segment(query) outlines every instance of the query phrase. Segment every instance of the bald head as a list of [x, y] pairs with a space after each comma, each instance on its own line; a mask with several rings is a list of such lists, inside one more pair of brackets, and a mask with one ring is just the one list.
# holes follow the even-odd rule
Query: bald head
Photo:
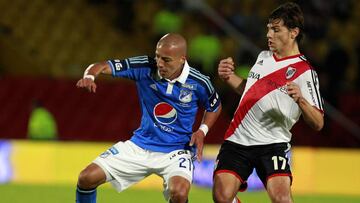
[[165, 35], [158, 41], [155, 53], [156, 55], [156, 61], [158, 69], [160, 76], [167, 79], [172, 80], [178, 77], [181, 73], [183, 68], [186, 61], [186, 40], [180, 34], [170, 33]]
[[158, 41], [157, 47], [165, 47], [172, 50], [176, 51], [178, 56], [186, 56], [187, 50], [187, 44], [185, 38], [179, 34], [174, 33], [170, 33], [165, 35]]

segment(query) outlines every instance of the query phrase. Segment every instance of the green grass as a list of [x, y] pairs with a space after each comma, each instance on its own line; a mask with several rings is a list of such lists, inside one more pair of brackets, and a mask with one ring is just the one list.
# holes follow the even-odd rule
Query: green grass
[[[7, 184], [3, 185], [0, 185], [0, 203], [22, 203], [24, 202], [29, 203], [56, 203], [75, 202], [75, 187], [67, 185], [28, 185]], [[118, 194], [114, 189], [107, 187], [99, 187], [98, 192], [98, 203], [113, 203], [117, 202], [132, 203], [139, 203], [148, 202], [150, 203], [165, 202], [161, 192], [157, 190], [150, 190], [130, 189]], [[356, 203], [360, 202], [360, 196], [349, 196], [327, 195], [297, 195], [293, 197], [296, 203]], [[192, 187], [189, 199], [191, 203], [211, 203], [212, 201], [210, 189], [199, 188], [197, 187]], [[239, 196], [243, 203], [265, 203], [270, 202], [265, 192], [246, 192], [244, 193], [240, 193]]]

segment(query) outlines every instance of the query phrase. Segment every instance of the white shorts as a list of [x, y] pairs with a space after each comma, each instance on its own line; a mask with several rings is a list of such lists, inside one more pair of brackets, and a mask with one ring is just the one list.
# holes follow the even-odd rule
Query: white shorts
[[192, 157], [192, 153], [188, 150], [178, 150], [168, 153], [154, 152], [147, 150], [141, 148], [129, 140], [125, 142], [119, 142], [103, 153], [93, 161], [103, 169], [107, 178], [107, 182], [111, 182], [114, 187], [120, 192], [150, 175], [154, 173], [163, 178], [164, 182], [164, 196], [167, 201], [169, 198], [168, 184], [171, 177], [176, 176], [180, 176], [186, 179], [192, 184], [192, 180], [194, 167]]

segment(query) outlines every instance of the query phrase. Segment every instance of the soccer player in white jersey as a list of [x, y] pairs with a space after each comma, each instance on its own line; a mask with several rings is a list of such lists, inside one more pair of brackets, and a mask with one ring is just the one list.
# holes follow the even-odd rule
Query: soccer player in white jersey
[[324, 125], [322, 99], [319, 92], [319, 82], [315, 72], [299, 50], [298, 44], [303, 36], [304, 19], [300, 7], [294, 3], [284, 3], [271, 13], [267, 26], [268, 51], [261, 51], [246, 80], [234, 75], [234, 63], [232, 59], [228, 58], [220, 61], [218, 68], [219, 77], [234, 89], [239, 94], [243, 91], [241, 99], [230, 125], [225, 135], [225, 140], [220, 149], [216, 162], [214, 175], [213, 198], [215, 202], [220, 203], [241, 202], [236, 196], [237, 192], [245, 190], [247, 186], [247, 179], [255, 167], [257, 173], [264, 185], [270, 198], [273, 203], [292, 203], [291, 189], [292, 175], [286, 154], [290, 147], [291, 134], [289, 131], [302, 115], [306, 123], [315, 130], [320, 131]]
[[[78, 81], [77, 86], [81, 88], [85, 88], [92, 92], [96, 91], [95, 77], [101, 73], [130, 79], [136, 82], [142, 113], [141, 125], [134, 133], [130, 140], [117, 143], [98, 157], [80, 173], [76, 193], [76, 202], [83, 203], [96, 203], [96, 187], [106, 182], [111, 182], [116, 189], [120, 192], [143, 179], [151, 174], [156, 174], [164, 179], [164, 195], [166, 200], [173, 203], [181, 203], [188, 202], [188, 194], [192, 180], [194, 167], [193, 162], [195, 152], [200, 162], [202, 156], [203, 142], [206, 134], [218, 117], [221, 111], [221, 104], [217, 93], [214, 89], [209, 78], [187, 64], [186, 57], [186, 41], [180, 34], [169, 33], [160, 39], [156, 47], [155, 58], [147, 56], [137, 56], [122, 60], [118, 59], [101, 62], [90, 66], [85, 70], [84, 77]], [[198, 130], [192, 131], [197, 112], [200, 106], [205, 109], [202, 122]]]

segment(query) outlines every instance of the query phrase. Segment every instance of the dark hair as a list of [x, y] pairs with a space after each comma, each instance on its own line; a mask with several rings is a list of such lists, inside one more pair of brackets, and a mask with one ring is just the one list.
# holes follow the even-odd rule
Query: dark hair
[[273, 10], [269, 17], [269, 22], [271, 22], [277, 19], [283, 20], [285, 26], [290, 29], [297, 28], [295, 27], [299, 28], [299, 33], [296, 38], [297, 42], [300, 43], [304, 37], [304, 18], [303, 13], [301, 9], [298, 4], [292, 2], [288, 2], [281, 5], [277, 8]]

